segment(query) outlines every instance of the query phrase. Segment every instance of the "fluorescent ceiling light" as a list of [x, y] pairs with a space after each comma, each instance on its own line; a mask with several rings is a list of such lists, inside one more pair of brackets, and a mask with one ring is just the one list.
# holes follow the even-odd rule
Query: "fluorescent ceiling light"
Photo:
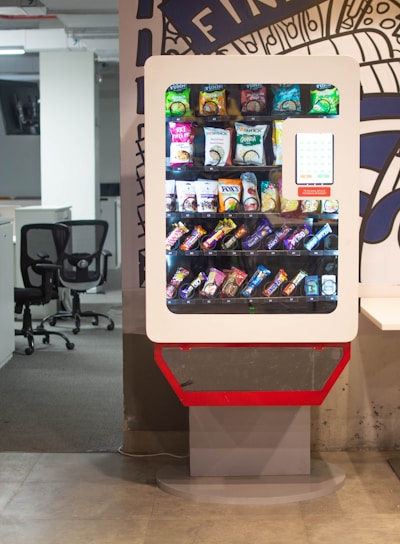
[[25, 51], [23, 47], [0, 47], [0, 55], [21, 55], [25, 54]]

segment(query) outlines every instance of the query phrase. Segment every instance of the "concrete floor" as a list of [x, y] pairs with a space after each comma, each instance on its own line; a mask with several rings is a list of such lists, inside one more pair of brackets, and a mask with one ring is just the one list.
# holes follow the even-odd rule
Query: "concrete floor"
[[0, 457], [0, 543], [5, 544], [229, 544], [287, 544], [293, 542], [297, 544], [348, 544], [398, 544], [400, 540], [400, 481], [387, 462], [388, 457], [400, 457], [400, 453], [364, 452], [323, 453], [320, 458], [341, 468], [346, 474], [345, 485], [338, 491], [323, 498], [281, 505], [251, 506], [198, 503], [167, 494], [156, 486], [155, 477], [158, 469], [168, 464], [185, 462], [165, 457], [134, 458], [115, 453], [58, 454], [1, 452]]

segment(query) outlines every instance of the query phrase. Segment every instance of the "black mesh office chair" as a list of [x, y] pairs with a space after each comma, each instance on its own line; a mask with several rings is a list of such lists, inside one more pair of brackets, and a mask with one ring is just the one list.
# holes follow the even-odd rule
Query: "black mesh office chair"
[[20, 260], [20, 268], [24, 287], [14, 287], [15, 313], [19, 314], [23, 313], [22, 328], [14, 331], [17, 336], [24, 336], [28, 341], [28, 347], [24, 350], [27, 355], [34, 353], [34, 336], [38, 335], [43, 336], [43, 343], [48, 344], [50, 340], [50, 335], [56, 335], [63, 338], [69, 350], [74, 348], [74, 344], [62, 333], [45, 329], [41, 324], [33, 329], [31, 309], [31, 305], [43, 305], [58, 298], [58, 271], [60, 267], [60, 258], [68, 239], [69, 232], [67, 227], [59, 224], [41, 223], [24, 225], [21, 229]]
[[115, 325], [113, 321], [108, 315], [91, 310], [81, 311], [80, 294], [103, 284], [107, 279], [107, 262], [111, 253], [103, 248], [108, 230], [108, 222], [103, 220], [72, 220], [62, 222], [69, 230], [69, 236], [67, 244], [61, 256], [61, 268], [59, 272], [60, 285], [70, 289], [72, 296], [72, 310], [66, 309], [46, 317], [41, 323], [42, 327], [47, 321], [54, 326], [58, 319], [73, 318], [75, 323], [74, 334], [79, 334], [81, 317], [92, 317], [92, 325], [98, 325], [100, 316], [108, 320], [107, 330], [113, 330]]

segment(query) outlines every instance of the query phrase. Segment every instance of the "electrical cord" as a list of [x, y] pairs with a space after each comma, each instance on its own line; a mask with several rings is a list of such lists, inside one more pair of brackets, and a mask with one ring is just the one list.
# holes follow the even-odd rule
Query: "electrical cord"
[[125, 456], [136, 458], [156, 457], [159, 456], [167, 456], [180, 459], [184, 459], [189, 457], [189, 455], [178, 455], [167, 452], [163, 452], [150, 454], [135, 454], [126, 452], [122, 449], [121, 445], [118, 449], [119, 453]]

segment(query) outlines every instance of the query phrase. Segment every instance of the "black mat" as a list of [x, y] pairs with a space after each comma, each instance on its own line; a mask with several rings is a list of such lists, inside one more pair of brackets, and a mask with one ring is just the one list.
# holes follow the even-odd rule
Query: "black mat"
[[63, 340], [57, 338], [52, 339], [50, 345], [43, 345], [38, 337], [35, 354], [28, 356], [23, 353], [27, 341], [21, 337], [16, 338], [16, 352], [10, 362], [0, 369], [0, 451], [83, 452], [117, 451], [122, 442], [123, 416], [122, 375], [122, 347], [121, 308], [109, 306], [102, 309], [114, 319], [116, 326], [113, 331], [107, 331], [102, 321], [96, 328], [87, 319], [82, 325], [81, 333], [73, 336], [71, 321], [63, 323], [57, 328], [67, 334], [75, 344], [75, 350], [66, 350]]

